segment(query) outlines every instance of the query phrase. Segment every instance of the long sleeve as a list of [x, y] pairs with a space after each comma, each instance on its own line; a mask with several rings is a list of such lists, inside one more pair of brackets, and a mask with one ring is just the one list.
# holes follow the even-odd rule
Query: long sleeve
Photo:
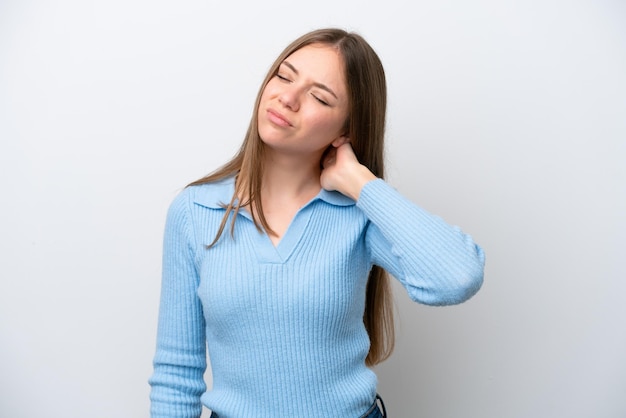
[[[276, 417], [310, 417], [341, 418], [362, 416], [372, 404], [377, 386], [376, 374], [364, 364], [370, 343], [363, 321], [368, 274], [373, 264], [380, 265], [401, 281], [413, 299], [426, 304], [440, 305], [458, 303], [470, 297], [481, 286], [484, 254], [471, 238], [410, 202], [381, 180], [371, 181], [363, 188], [358, 203], [340, 193], [323, 190], [297, 213], [277, 246], [244, 214], [238, 218], [232, 236], [226, 231], [216, 245], [207, 250], [204, 245], [213, 238], [226, 210], [220, 203], [230, 199], [235, 191], [232, 179], [186, 188], [173, 202], [168, 213], [164, 239], [162, 292], [154, 373], [151, 379], [152, 418], [199, 418], [203, 406], [225, 418]], [[207, 363], [206, 340], [210, 349], [212, 387], [207, 392], [203, 377]]]
[[468, 299], [478, 291], [482, 284], [485, 258], [483, 250], [475, 243], [469, 235], [463, 233], [458, 227], [450, 226], [440, 218], [429, 213], [411, 202], [382, 180], [378, 179], [367, 183], [361, 192], [357, 205], [364, 213], [370, 221], [366, 237], [373, 263], [384, 268], [402, 283], [412, 300], [429, 305], [447, 305], [460, 303]]
[[148, 383], [152, 386], [151, 395], [151, 417], [156, 418], [183, 418], [200, 417], [202, 408], [199, 397], [207, 390], [203, 377], [206, 366], [205, 325], [201, 304], [196, 292], [199, 284], [199, 277], [194, 259], [195, 251], [195, 243], [189, 217], [189, 196], [183, 193], [174, 200], [168, 212], [164, 237], [161, 298], [160, 305], [156, 354], [154, 358], [154, 372]]

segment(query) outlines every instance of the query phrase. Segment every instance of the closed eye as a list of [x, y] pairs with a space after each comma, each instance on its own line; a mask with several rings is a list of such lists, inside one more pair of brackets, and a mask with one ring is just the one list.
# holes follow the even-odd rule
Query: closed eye
[[311, 94], [317, 101], [326, 106], [329, 106], [329, 103], [317, 96], [315, 94]]
[[282, 81], [291, 82], [291, 80], [284, 76], [278, 73], [277, 72], [276, 77]]

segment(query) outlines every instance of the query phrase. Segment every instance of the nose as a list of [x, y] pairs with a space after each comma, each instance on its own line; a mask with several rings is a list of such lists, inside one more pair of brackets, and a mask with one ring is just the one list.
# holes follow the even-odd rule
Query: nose
[[290, 85], [291, 86], [285, 86], [278, 98], [279, 102], [284, 106], [293, 111], [298, 111], [299, 107], [300, 98], [299, 97], [300, 93], [298, 88], [294, 86]]

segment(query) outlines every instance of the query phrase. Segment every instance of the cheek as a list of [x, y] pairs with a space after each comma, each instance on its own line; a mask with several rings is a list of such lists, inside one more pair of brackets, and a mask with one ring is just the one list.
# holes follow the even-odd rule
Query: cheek
[[275, 88], [272, 81], [270, 81], [264, 88], [261, 94], [260, 100], [261, 102], [262, 103], [268, 100], [275, 95]]
[[261, 94], [260, 101], [262, 103], [267, 100], [267, 98], [269, 94], [269, 89], [267, 85], [263, 90]]
[[317, 115], [312, 123], [318, 131], [323, 132], [328, 135], [333, 135], [333, 137], [341, 132], [343, 128], [344, 124], [344, 119], [340, 118], [335, 115], [329, 116], [323, 116]]
[[266, 108], [268, 102], [271, 98], [272, 92], [271, 86], [270, 88], [268, 84], [263, 90], [261, 94], [257, 113], [257, 117], [259, 117], [260, 118]]
[[281, 81], [279, 81], [277, 77], [272, 77], [265, 86], [262, 93], [262, 98], [263, 96], [268, 97], [272, 97], [276, 95], [278, 91], [284, 87], [284, 86]]

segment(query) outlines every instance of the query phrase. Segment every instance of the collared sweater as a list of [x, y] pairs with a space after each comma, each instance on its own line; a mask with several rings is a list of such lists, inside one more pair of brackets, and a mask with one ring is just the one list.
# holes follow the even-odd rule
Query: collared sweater
[[[484, 253], [471, 237], [412, 203], [381, 179], [370, 181], [364, 187], [357, 202], [339, 193], [323, 190], [298, 211], [279, 243], [275, 246], [265, 232], [258, 230], [247, 212], [240, 210], [231, 235], [228, 226], [215, 246], [207, 248], [215, 237], [225, 212], [223, 204], [230, 201], [234, 191], [234, 180], [230, 178], [219, 182], [186, 188], [175, 198], [168, 211], [164, 239], [161, 297], [154, 371], [150, 379], [152, 418], [199, 417], [203, 404], [223, 418], [279, 417], [284, 418], [359, 418], [375, 400], [377, 377], [365, 364], [370, 342], [363, 321], [368, 274], [373, 265], [381, 266], [402, 283], [412, 301], [430, 305], [460, 304], [477, 292], [483, 281]], [[207, 363], [207, 345], [212, 373], [212, 387], [208, 392], [203, 377]]]

